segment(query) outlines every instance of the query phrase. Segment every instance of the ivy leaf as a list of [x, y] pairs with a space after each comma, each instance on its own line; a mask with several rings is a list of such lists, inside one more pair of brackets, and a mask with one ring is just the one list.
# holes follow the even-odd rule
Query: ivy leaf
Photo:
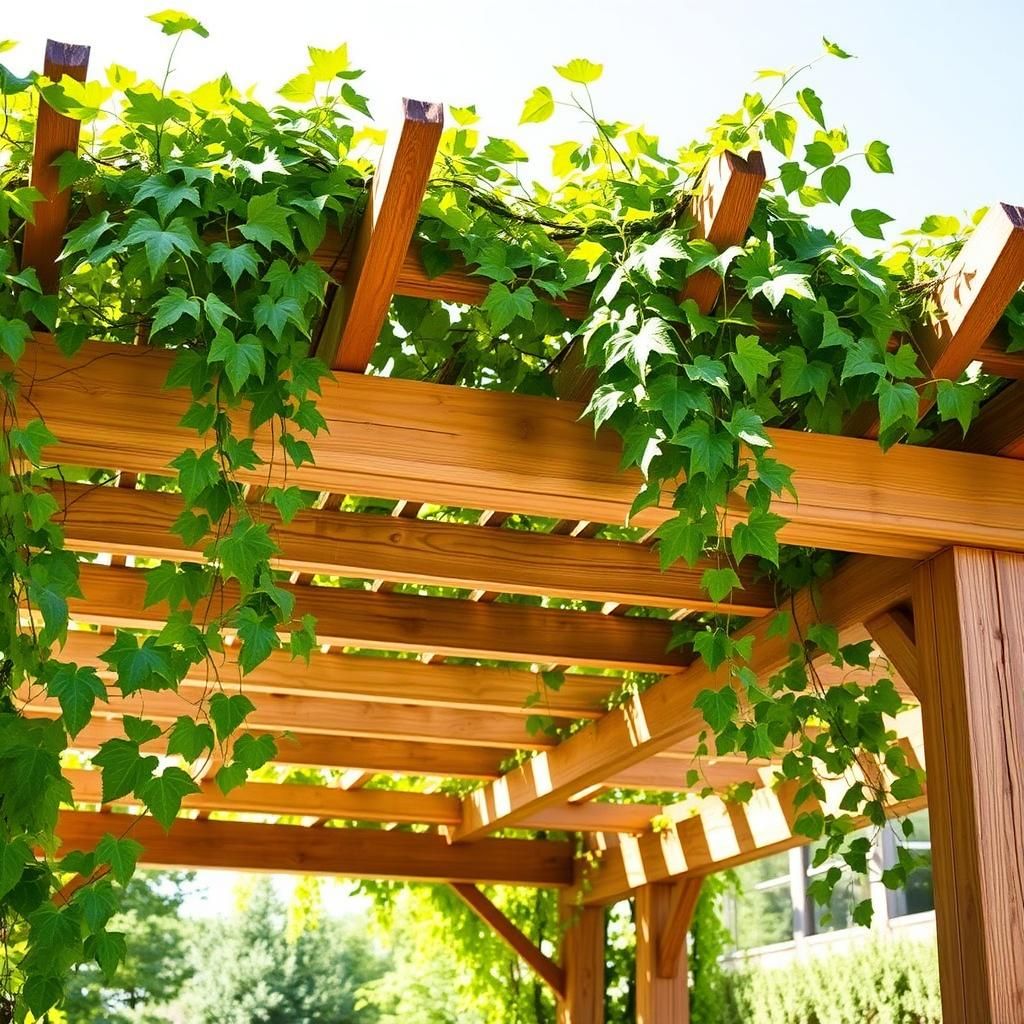
[[101, 801], [105, 803], [133, 792], [151, 777], [159, 762], [156, 756], [142, 756], [138, 744], [125, 739], [115, 738], [104, 742], [92, 759], [93, 763], [102, 769], [102, 790]]
[[9, 432], [9, 437], [12, 448], [21, 451], [30, 462], [37, 466], [41, 464], [42, 458], [42, 448], [57, 443], [57, 439], [41, 419], [33, 419], [22, 427], [12, 427]]
[[179, 767], [169, 766], [158, 776], [152, 776], [138, 791], [138, 795], [159, 823], [164, 827], [165, 831], [169, 830], [179, 811], [184, 797], [189, 794], [199, 792], [200, 788], [190, 776]]
[[200, 209], [202, 205], [198, 190], [192, 185], [182, 182], [176, 182], [166, 175], [158, 175], [146, 179], [136, 192], [134, 198], [137, 204], [150, 197], [155, 200], [160, 217], [165, 219], [185, 201]]
[[753, 447], [771, 447], [771, 442], [765, 433], [763, 419], [751, 409], [745, 408], [737, 408], [725, 426], [731, 435]]
[[[705, 390], [671, 373], [650, 380], [648, 384], [648, 398], [651, 403], [665, 418], [666, 422], [673, 433], [677, 432], [690, 412], [703, 412], [710, 415], [712, 410], [710, 400]], [[622, 392], [613, 389], [611, 393], [612, 411], [620, 405], [624, 397]]]
[[223, 577], [227, 579], [233, 578], [238, 579], [244, 592], [248, 592], [252, 587], [260, 565], [279, 552], [278, 545], [269, 537], [269, 524], [258, 524], [248, 517], [238, 521], [228, 536], [211, 546], [207, 554], [216, 557], [221, 561]]
[[878, 382], [876, 389], [880, 416], [880, 433], [884, 433], [890, 428], [898, 426], [910, 430], [917, 424], [919, 405], [919, 396], [913, 386], [905, 382], [894, 383], [882, 377]]
[[742, 589], [740, 578], [730, 566], [705, 570], [701, 579], [701, 587], [706, 590], [713, 602], [719, 603], [732, 591], [737, 588]]
[[154, 304], [156, 312], [151, 329], [154, 335], [178, 322], [182, 316], [188, 316], [198, 325], [202, 309], [198, 297], [190, 296], [181, 288], [172, 287]]
[[290, 252], [294, 252], [294, 244], [288, 218], [288, 210], [278, 200], [279, 189], [255, 195], [247, 203], [247, 222], [239, 227], [239, 231], [246, 239], [271, 250], [275, 242], [283, 246]]
[[802, 188], [806, 184], [807, 174], [798, 162], [786, 162], [780, 165], [780, 180], [784, 190], [787, 195]]
[[111, 932], [104, 929], [89, 936], [85, 939], [84, 952], [97, 962], [107, 979], [112, 979], [116, 972], [119, 965], [127, 958], [127, 942], [124, 933]]
[[134, 221], [124, 240], [126, 245], [143, 245], [145, 250], [151, 275], [155, 278], [173, 253], [177, 252], [184, 257], [199, 250], [188, 223], [184, 218], [177, 218], [164, 228], [152, 217], [145, 215]]
[[280, 647], [280, 639], [277, 632], [278, 625], [272, 615], [262, 615], [251, 608], [246, 607], [242, 609], [238, 616], [237, 627], [239, 636], [244, 642], [238, 657], [243, 674], [248, 674], [266, 659], [272, 651]]
[[96, 699], [107, 700], [107, 690], [92, 666], [80, 667], [73, 663], [60, 664], [53, 676], [48, 680], [47, 691], [49, 695], [56, 698], [60, 705], [65, 726], [72, 737], [76, 736], [89, 722]]
[[778, 566], [779, 558], [779, 546], [776, 534], [786, 522], [784, 518], [773, 513], [755, 509], [750, 512], [746, 523], [740, 522], [734, 527], [731, 539], [731, 547], [734, 558], [738, 562], [749, 555], [753, 555], [764, 558]]
[[678, 515], [667, 520], [658, 527], [655, 536], [659, 543], [658, 549], [662, 569], [666, 569], [681, 557], [691, 566], [695, 565], [703, 550], [707, 538], [704, 532], [688, 516]]
[[965, 435], [975, 414], [979, 403], [983, 397], [983, 391], [971, 382], [959, 383], [948, 380], [938, 380], [937, 385], [937, 404], [940, 417], [943, 421], [954, 420], [960, 424]]
[[881, 229], [883, 225], [893, 221], [892, 217], [877, 209], [871, 209], [865, 210], [853, 209], [850, 214], [854, 225], [861, 234], [868, 238], [885, 239]]
[[168, 9], [148, 16], [148, 19], [160, 25], [163, 33], [170, 36], [177, 35], [187, 31], [191, 31], [203, 38], [209, 38], [209, 32], [197, 19], [183, 12], [172, 9]]
[[34, 862], [35, 858], [30, 847], [24, 839], [17, 838], [8, 843], [4, 843], [0, 839], [0, 900], [4, 899], [21, 878], [26, 865]]
[[216, 448], [211, 448], [198, 455], [193, 449], [188, 449], [175, 458], [169, 465], [178, 470], [178, 482], [184, 501], [191, 505], [203, 491], [217, 483], [220, 473], [216, 460]]
[[259, 272], [260, 261], [253, 245], [246, 243], [235, 246], [229, 246], [221, 242], [217, 242], [212, 246], [207, 262], [222, 266], [233, 287], [237, 285], [243, 274], [247, 274], [251, 277], [256, 278]]
[[213, 694], [210, 700], [210, 716], [213, 721], [218, 740], [222, 742], [233, 733], [246, 718], [250, 714], [256, 709], [251, 700], [243, 694], [227, 695], [219, 692]]
[[893, 173], [893, 165], [889, 153], [889, 146], [878, 140], [870, 142], [865, 151], [865, 159], [870, 169], [876, 173]]
[[849, 171], [844, 165], [838, 164], [826, 169], [822, 175], [821, 184], [822, 190], [834, 204], [840, 205], [850, 190], [851, 184], [851, 176]]
[[790, 346], [782, 351], [780, 357], [782, 365], [780, 394], [783, 399], [795, 398], [813, 392], [823, 404], [828, 396], [829, 386], [834, 379], [831, 365], [820, 361], [808, 362], [806, 352], [801, 346]]
[[525, 103], [519, 124], [538, 123], [548, 120], [554, 112], [554, 100], [550, 89], [544, 85], [536, 88]]
[[563, 78], [571, 82], [582, 84], [589, 84], [599, 79], [603, 71], [603, 65], [594, 63], [582, 58], [572, 59], [567, 65], [553, 67], [555, 71]]
[[873, 339], [862, 339], [848, 346], [840, 379], [843, 384], [847, 379], [857, 376], [873, 376], [880, 377], [884, 376], [886, 369], [879, 346]]
[[180, 754], [187, 763], [193, 763], [199, 759], [205, 751], [212, 750], [216, 740], [212, 729], [206, 722], [198, 722], [188, 715], [177, 718], [168, 736], [167, 751], [168, 755]]
[[822, 42], [827, 53], [840, 59], [850, 59], [853, 55], [845, 51], [837, 44], [823, 37]]
[[15, 363], [19, 361], [24, 352], [26, 342], [32, 335], [29, 325], [21, 319], [8, 319], [0, 316], [0, 351], [7, 355], [10, 360]]
[[835, 158], [835, 152], [827, 142], [818, 139], [805, 146], [805, 161], [813, 167], [818, 168], [827, 167], [833, 163]]
[[121, 885], [127, 885], [134, 873], [138, 859], [143, 851], [142, 845], [129, 837], [118, 838], [107, 832], [97, 844], [96, 853], [98, 861], [110, 865], [112, 878]]
[[211, 346], [207, 360], [210, 365], [221, 363], [234, 391], [239, 393], [248, 378], [253, 374], [262, 382], [266, 371], [265, 350], [256, 335], [248, 334], [237, 340], [229, 330], [221, 329], [217, 333]]
[[759, 337], [755, 335], [741, 336], [736, 337], [735, 351], [728, 353], [728, 357], [739, 374], [751, 396], [755, 395], [758, 389], [757, 385], [758, 379], [769, 377], [773, 366], [779, 359], [761, 345]]
[[891, 376], [897, 379], [908, 379], [921, 378], [923, 374], [918, 366], [917, 355], [916, 351], [912, 345], [902, 343], [895, 353], [885, 353], [884, 358], [886, 369]]
[[79, 889], [74, 896], [73, 903], [82, 909], [84, 919], [90, 931], [94, 933], [102, 929], [117, 910], [118, 901], [112, 886], [108, 880], [101, 879]]
[[738, 700], [736, 692], [730, 684], [719, 690], [713, 690], [707, 689], [700, 692], [694, 701], [695, 708], [700, 711], [710, 728], [715, 732], [720, 732], [731, 723], [738, 710]]
[[233, 761], [242, 765], [249, 771], [255, 771], [262, 767], [274, 758], [277, 753], [277, 745], [272, 736], [265, 734], [258, 736], [246, 732], [236, 740], [233, 746]]
[[125, 715], [122, 719], [123, 728], [128, 739], [137, 744], [142, 744], [156, 739], [160, 736], [162, 731], [161, 727], [152, 721], [134, 716]]
[[674, 443], [689, 449], [689, 479], [704, 473], [709, 479], [716, 477], [720, 471], [733, 462], [733, 440], [725, 430], [713, 429], [707, 421], [702, 419], [695, 422], [676, 435], [673, 439]]
[[528, 320], [532, 315], [535, 298], [533, 291], [526, 285], [512, 291], [502, 282], [495, 282], [490, 287], [481, 308], [487, 311], [492, 328], [499, 333], [518, 316]]
[[648, 317], [637, 331], [620, 331], [610, 345], [609, 364], [622, 359], [637, 375], [641, 381], [645, 381], [651, 354], [658, 353], [674, 360], [676, 356], [674, 344], [675, 334], [670, 325], [659, 317]]
[[791, 156], [797, 133], [797, 122], [792, 116], [782, 111], [778, 111], [773, 115], [763, 121], [763, 136], [774, 148], [787, 157]]
[[799, 104], [804, 111], [823, 128], [826, 128], [821, 101], [813, 89], [806, 87], [797, 91], [796, 96]]

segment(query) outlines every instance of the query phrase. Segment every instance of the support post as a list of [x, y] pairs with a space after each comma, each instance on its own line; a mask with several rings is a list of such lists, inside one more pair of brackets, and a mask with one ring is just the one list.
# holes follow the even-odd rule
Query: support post
[[918, 567], [914, 585], [915, 626], [921, 666], [922, 704], [931, 825], [940, 978], [944, 1024], [1011, 1024], [1019, 1021], [1024, 999], [1024, 740], [1024, 556], [982, 549], [950, 548]]
[[605, 974], [605, 908], [601, 906], [579, 906], [574, 897], [576, 887], [562, 894], [560, 907], [564, 929], [562, 948], [562, 962], [565, 980], [564, 997], [558, 1001], [558, 1024], [604, 1024]]
[[685, 940], [700, 884], [698, 879], [675, 884], [655, 883], [645, 885], [637, 890], [635, 902], [636, 945], [636, 1024], [689, 1024], [688, 956]]

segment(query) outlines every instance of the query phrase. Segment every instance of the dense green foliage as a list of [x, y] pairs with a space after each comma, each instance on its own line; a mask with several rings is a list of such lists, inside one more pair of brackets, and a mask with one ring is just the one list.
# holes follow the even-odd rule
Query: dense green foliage
[[934, 944], [919, 941], [888, 939], [868, 942], [847, 953], [827, 953], [777, 967], [754, 965], [729, 970], [726, 974], [726, 1010], [714, 1019], [717, 1024], [864, 1024], [942, 1024], [938, 972]]
[[[132, 794], [167, 828], [211, 756], [224, 756], [215, 780], [226, 793], [276, 756], [276, 737], [248, 732], [243, 677], [286, 641], [294, 657], [310, 657], [316, 622], [294, 614], [294, 601], [269, 566], [277, 548], [270, 526], [246, 500], [238, 473], [271, 471], [253, 447], [252, 429], [272, 424], [278, 464], [298, 466], [313, 460], [311, 443], [325, 424], [315, 402], [325, 367], [309, 353], [328, 278], [312, 256], [326, 236], [346, 240], [362, 209], [379, 133], [366, 123], [367, 105], [344, 47], [310, 50], [311, 66], [280, 89], [284, 102], [268, 106], [223, 75], [187, 94], [116, 65], [85, 85], [0, 70], [4, 115], [0, 147], [0, 349], [5, 357], [0, 518], [0, 921], [9, 949], [0, 978], [0, 1019], [38, 1017], [61, 999], [67, 969], [90, 960], [111, 976], [126, 954], [124, 935], [109, 925], [139, 853], [126, 820], [93, 851], [55, 851], [57, 806], [71, 797], [61, 760], [109, 692], [95, 670], [61, 661], [70, 597], [78, 595], [78, 557], [64, 548], [57, 504], [45, 488], [54, 477], [108, 482], [118, 467], [52, 467], [44, 454], [54, 439], [44, 422], [17, 416], [18, 366], [35, 323], [51, 330], [67, 356], [92, 337], [129, 344], [139, 338], [177, 353], [167, 384], [192, 394], [184, 422], [197, 439], [144, 487], [178, 489], [187, 507], [174, 528], [188, 543], [204, 542], [205, 563], [149, 567], [147, 600], [167, 600], [174, 610], [160, 632], [119, 630], [104, 657], [123, 696], [177, 688], [187, 673], [205, 672], [209, 691], [168, 727], [136, 716], [91, 759], [102, 772], [104, 801]], [[873, 252], [890, 217], [847, 204], [855, 168], [890, 173], [889, 149], [879, 140], [855, 147], [795, 72], [762, 72], [773, 94], [750, 93], [699, 141], [670, 154], [643, 130], [596, 115], [590, 89], [602, 68], [578, 59], [558, 69], [558, 93], [543, 85], [527, 100], [523, 124], [546, 120], [562, 104], [589, 120], [592, 137], [555, 146], [552, 175], [525, 182], [520, 145], [480, 134], [473, 108], [454, 109], [417, 231], [427, 272], [438, 273], [459, 257], [491, 284], [479, 308], [399, 297], [374, 360], [379, 372], [550, 394], [552, 360], [575, 337], [599, 376], [589, 414], [624, 436], [624, 462], [647, 477], [636, 509], [673, 487], [678, 515], [659, 530], [663, 563], [711, 552], [719, 562], [703, 579], [716, 600], [737, 587], [736, 561], [756, 558], [784, 591], [828, 571], [830, 556], [780, 547], [772, 498], [791, 489], [789, 470], [772, 457], [766, 425], [834, 431], [858, 405], [877, 402], [884, 442], [925, 436], [941, 419], [968, 423], [987, 382], [924, 380], [907, 343], [888, 352], [887, 340], [922, 312], [923, 285], [938, 275], [972, 225], [935, 217], [884, 255]], [[708, 727], [704, 749], [764, 756], [793, 741], [781, 774], [820, 794], [819, 772], [852, 779], [843, 810], [882, 825], [883, 796], [853, 780], [863, 750], [884, 758], [900, 797], [915, 796], [921, 784], [885, 725], [901, 704], [889, 679], [822, 687], [807, 656], [821, 649], [838, 663], [867, 666], [867, 645], [843, 646], [827, 622], [811, 627], [785, 672], [757, 680], [726, 616], [704, 615], [690, 621], [678, 633], [712, 666], [729, 665], [730, 685], [699, 696]], [[19, 266], [20, 241], [37, 197], [26, 182], [39, 97], [83, 123], [83, 153], [60, 159], [61, 181], [73, 189], [73, 228], [67, 237], [59, 296], [43, 296], [34, 271]], [[768, 147], [783, 158], [760, 202], [748, 244], [721, 254], [690, 238], [689, 200], [707, 158], [726, 148], [742, 153]], [[802, 815], [797, 828], [821, 843], [821, 862], [839, 853], [855, 870], [865, 870], [865, 848], [846, 816]], [[706, 268], [724, 277], [726, 301], [712, 317], [677, 299], [684, 279]], [[571, 324], [551, 301], [583, 283], [593, 290], [590, 316]], [[167, 11], [153, 18], [178, 45], [207, 33], [189, 16]], [[289, 485], [265, 492], [285, 522], [316, 497]], [[62, 718], [45, 722], [20, 713], [23, 697], [43, 691], [61, 703]], [[837, 234], [811, 226], [808, 209], [835, 206], [850, 225]], [[719, 514], [731, 495], [748, 516], [725, 537]], [[50, 899], [76, 872], [93, 878], [68, 901]], [[159, 736], [179, 763], [161, 763], [141, 746]], [[937, 409], [918, 424], [920, 394], [935, 394]], [[238, 633], [237, 660], [224, 654], [223, 632]], [[831, 871], [814, 894], [827, 903]], [[899, 885], [910, 856], [886, 880]], [[827, 56], [848, 56], [829, 42]]]

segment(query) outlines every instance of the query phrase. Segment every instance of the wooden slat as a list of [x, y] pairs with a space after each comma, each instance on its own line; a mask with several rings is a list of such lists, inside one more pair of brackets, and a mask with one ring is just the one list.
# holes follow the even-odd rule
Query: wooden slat
[[1019, 940], [1024, 924], [1024, 687], [1024, 558], [1014, 554], [953, 548], [924, 564], [915, 575], [914, 606], [922, 670], [924, 731], [929, 770], [931, 838], [943, 1020], [950, 1024], [1010, 1024], [1019, 1020], [1024, 1000], [1024, 947]]
[[[314, 816], [322, 819], [449, 826], [459, 823], [461, 810], [459, 798], [438, 793], [423, 793], [344, 786], [333, 787], [304, 784], [249, 782], [224, 795], [212, 781], [203, 781], [201, 793], [187, 795], [183, 808], [211, 812], [254, 813], [293, 816]], [[593, 803], [583, 807], [571, 805], [545, 810], [526, 824], [527, 828], [567, 831], [599, 831], [640, 833], [650, 829], [650, 820], [662, 811], [658, 805]], [[85, 770], [65, 770], [65, 776], [71, 783], [76, 804], [101, 804], [100, 772]], [[135, 798], [124, 797], [112, 802], [117, 805], [137, 805]]]
[[[584, 904], [597, 906], [612, 903], [649, 884], [694, 879], [807, 844], [809, 839], [792, 828], [799, 812], [822, 809], [814, 800], [795, 808], [795, 785], [785, 782], [777, 788], [764, 787], [756, 791], [748, 804], [735, 804], [712, 797], [703, 799], [699, 815], [679, 819], [672, 829], [620, 837], [617, 845], [610, 844], [600, 857], [596, 868], [589, 872], [581, 891]], [[899, 817], [927, 807], [927, 793], [907, 800], [890, 802], [885, 808], [887, 816]], [[839, 813], [839, 803], [849, 784], [843, 779], [825, 782], [828, 798], [822, 807], [828, 812]], [[922, 767], [924, 751], [914, 728], [915, 735], [900, 740], [909, 763]], [[853, 828], [868, 827], [868, 820], [854, 816]], [[917, 711], [899, 716], [916, 718]]]
[[[682, 673], [660, 681], [624, 705], [578, 731], [553, 750], [536, 756], [497, 781], [466, 796], [463, 823], [453, 834], [456, 839], [477, 839], [494, 829], [513, 825], [519, 816], [531, 813], [549, 803], [560, 803], [581, 790], [697, 734], [706, 726], [693, 702], [701, 690], [730, 682], [727, 666], [712, 674], [701, 660]], [[751, 669], [764, 678], [789, 662], [791, 644], [805, 636], [808, 626], [819, 621], [829, 623], [842, 632], [862, 623], [866, 618], [908, 600], [910, 565], [890, 560], [849, 559], [819, 591], [801, 591], [787, 607], [792, 612], [789, 632], [770, 635], [770, 620], [761, 620], [743, 629], [738, 636], [754, 636]]]
[[451, 847], [437, 834], [375, 829], [307, 829], [296, 826], [248, 824], [208, 820], [178, 820], [169, 834], [153, 819], [66, 810], [60, 816], [56, 830], [63, 843], [62, 851], [93, 848], [106, 832], [120, 835], [123, 830], [143, 846], [140, 865], [153, 868], [220, 869], [261, 872], [313, 874], [404, 881], [459, 882], [554, 887], [566, 887], [572, 882], [572, 855], [569, 843], [540, 840], [490, 840], [486, 846], [459, 849]]
[[[317, 464], [288, 468], [287, 482], [314, 490], [373, 495], [474, 508], [502, 508], [527, 514], [603, 522], [623, 522], [639, 486], [638, 475], [621, 471], [618, 437], [579, 421], [580, 407], [571, 402], [347, 374], [326, 382], [319, 406], [331, 429], [315, 440]], [[789, 520], [779, 537], [789, 543], [920, 559], [952, 543], [1024, 549], [1024, 526], [1018, 512], [1024, 500], [1024, 468], [1009, 460], [897, 445], [884, 454], [873, 441], [769, 429], [777, 460], [792, 468], [800, 501], [776, 499], [773, 508]], [[162, 387], [172, 353], [87, 342], [71, 360], [64, 359], [49, 340], [30, 346], [15, 372], [23, 387], [17, 412], [25, 420], [41, 415], [61, 442], [45, 450], [48, 461], [87, 466], [115, 466], [139, 472], [167, 472], [167, 464], [184, 449], [204, 444], [178, 422], [188, 403], [187, 395]], [[259, 431], [255, 447], [274, 465], [263, 473], [239, 474], [255, 483], [282, 482], [284, 470], [267, 431]], [[655, 526], [673, 514], [668, 494], [660, 507], [643, 510], [633, 521], [640, 526]]]
[[371, 183], [365, 208], [345, 276], [336, 292], [317, 349], [317, 356], [333, 368], [360, 373], [366, 370], [386, 317], [409, 247], [443, 127], [443, 106], [404, 98], [402, 128], [388, 141]]
[[[957, 379], [982, 350], [1013, 297], [1024, 282], [1024, 208], [999, 203], [990, 208], [930, 295], [929, 320], [914, 329], [913, 340], [921, 356], [922, 369], [927, 379]], [[851, 436], [878, 436], [877, 408], [869, 402], [850, 417], [843, 431]], [[922, 400], [922, 413], [931, 403]]]
[[462, 901], [486, 924], [490, 927], [504, 943], [526, 963], [551, 990], [557, 998], [565, 998], [565, 974], [562, 968], [545, 955], [501, 912], [475, 885], [464, 883], [453, 883], [452, 888]]
[[[707, 166], [693, 202], [692, 215], [695, 222], [690, 238], [709, 241], [719, 252], [744, 241], [766, 174], [761, 154], [755, 151], [745, 159], [731, 152], [724, 152], [712, 157]], [[554, 374], [555, 391], [561, 398], [583, 402], [588, 401], [596, 383], [597, 373], [585, 365], [585, 351], [580, 341], [573, 341], [561, 355]], [[711, 314], [721, 289], [721, 278], [713, 270], [705, 268], [686, 280], [678, 301], [693, 300], [702, 314]]]
[[[542, 712], [560, 718], [595, 718], [604, 713], [606, 696], [620, 683], [616, 678], [568, 673], [560, 690], [545, 690], [540, 705], [527, 708], [525, 699], [543, 686], [540, 676], [532, 672], [464, 665], [425, 665], [417, 660], [317, 652], [313, 651], [309, 665], [283, 651], [273, 651], [267, 660], [244, 677], [244, 688], [247, 693], [276, 693], [393, 704], [410, 704], [528, 716]], [[61, 653], [64, 659], [96, 668], [104, 678], [113, 678], [99, 656], [113, 643], [110, 637], [91, 632], [71, 631]], [[223, 661], [191, 668], [188, 680], [203, 687], [218, 677], [224, 685], [240, 685], [241, 675], [233, 648], [228, 648]]]
[[[672, 634], [670, 623], [653, 619], [609, 620], [596, 614], [507, 603], [484, 605], [448, 598], [377, 593], [346, 588], [286, 586], [296, 597], [295, 615], [312, 614], [317, 620], [317, 636], [322, 643], [395, 651], [437, 651], [458, 656], [537, 663], [561, 663], [665, 673], [689, 661], [684, 651], [665, 652]], [[164, 601], [144, 607], [146, 587], [144, 571], [83, 562], [79, 575], [85, 597], [68, 601], [72, 616], [78, 621], [148, 629], [167, 620], [168, 609]], [[223, 592], [224, 608], [238, 601], [237, 589], [231, 584]]]
[[558, 1003], [558, 1024], [604, 1024], [605, 988], [605, 911], [603, 907], [581, 907], [575, 897], [575, 889], [560, 893], [560, 916], [563, 927], [561, 957], [566, 979], [565, 998]]
[[[45, 201], [34, 205], [34, 223], [26, 223], [22, 254], [22, 267], [34, 267], [45, 294], [57, 292], [59, 276], [57, 259], [63, 247], [64, 235], [67, 229], [71, 197], [70, 190], [59, 190], [59, 169], [52, 164], [64, 153], [77, 153], [81, 122], [58, 113], [41, 97], [36, 125], [30, 184], [44, 195]], [[89, 47], [47, 40], [43, 72], [46, 77], [57, 83], [66, 75], [78, 82], [85, 82], [90, 52]]]
[[[704, 610], [716, 608], [699, 584], [704, 571], [715, 564], [704, 558], [691, 568], [682, 562], [661, 573], [656, 552], [637, 544], [580, 539], [518, 530], [503, 530], [410, 518], [313, 509], [302, 510], [286, 525], [271, 506], [260, 506], [257, 517], [270, 525], [281, 554], [274, 565], [294, 572], [454, 587], [475, 590], [604, 601], [614, 600], [647, 606]], [[53, 489], [67, 546], [75, 550], [144, 556], [164, 560], [201, 561], [206, 539], [189, 546], [170, 530], [185, 506], [177, 494], [65, 483]], [[757, 616], [774, 608], [771, 588], [748, 568], [741, 568], [742, 585], [723, 606], [738, 615]]]

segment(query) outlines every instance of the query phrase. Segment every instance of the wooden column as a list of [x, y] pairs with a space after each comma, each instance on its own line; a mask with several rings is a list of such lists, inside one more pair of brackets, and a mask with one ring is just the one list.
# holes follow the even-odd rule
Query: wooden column
[[698, 879], [675, 884], [655, 883], [646, 885], [637, 890], [635, 902], [636, 944], [636, 1024], [689, 1024], [688, 960], [686, 938], [700, 884]]
[[562, 898], [562, 916], [565, 927], [562, 946], [562, 962], [565, 980], [564, 998], [558, 1001], [558, 1024], [604, 1024], [605, 974], [605, 908], [601, 906], [578, 907], [573, 898], [574, 890], [569, 890]]
[[1018, 1024], [1024, 1004], [1024, 672], [1024, 556], [980, 549], [950, 548], [927, 561], [916, 571], [914, 591], [915, 628], [920, 659], [943, 1019], [946, 1024]]

